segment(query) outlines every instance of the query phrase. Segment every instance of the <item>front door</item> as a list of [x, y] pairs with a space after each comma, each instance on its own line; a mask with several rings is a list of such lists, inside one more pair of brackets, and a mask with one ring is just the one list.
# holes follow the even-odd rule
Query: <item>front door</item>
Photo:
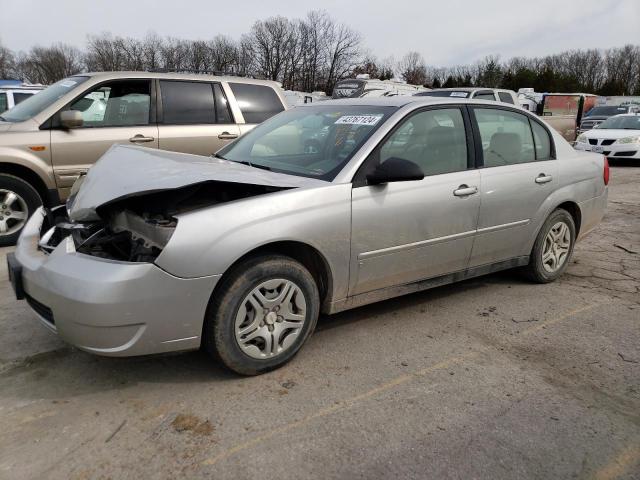
[[160, 80], [159, 123], [159, 149], [209, 156], [240, 135], [240, 129], [234, 122], [224, 94], [219, 83], [191, 81]]
[[504, 261], [528, 254], [526, 247], [536, 233], [544, 202], [559, 184], [557, 160], [553, 159], [551, 137], [546, 127], [526, 115], [506, 109], [475, 107], [474, 112], [483, 149], [484, 166], [481, 170], [481, 207], [478, 222], [478, 230], [474, 244], [470, 266], [477, 266]]
[[79, 110], [83, 117], [83, 126], [72, 129], [60, 128], [58, 115], [54, 116], [51, 132], [51, 143], [52, 159], [57, 185], [62, 199], [66, 198], [70, 188], [79, 175], [85, 172], [114, 144], [118, 143], [158, 148], [158, 130], [152, 118], [151, 80], [118, 80], [104, 83], [90, 90], [67, 106], [63, 110]]
[[[466, 269], [471, 252], [480, 203], [480, 172], [475, 169], [468, 122], [465, 111], [457, 107], [427, 109], [412, 114], [398, 125], [394, 131], [367, 160], [356, 178], [352, 195], [352, 254], [350, 296], [390, 286], [408, 283]], [[424, 180], [391, 183], [383, 185], [368, 185], [359, 183], [369, 169], [391, 157], [403, 158], [420, 165], [425, 174]]]

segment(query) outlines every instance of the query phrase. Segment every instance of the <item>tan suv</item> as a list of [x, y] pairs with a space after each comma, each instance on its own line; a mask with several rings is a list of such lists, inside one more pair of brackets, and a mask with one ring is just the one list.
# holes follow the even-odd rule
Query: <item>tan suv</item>
[[257, 124], [287, 108], [280, 86], [275, 82], [235, 77], [221, 77], [199, 74], [128, 72], [79, 74], [62, 80], [0, 115], [0, 246], [14, 243], [29, 216], [40, 204], [53, 205], [65, 200], [75, 180], [115, 143], [131, 143], [154, 148], [203, 155], [210, 155]]

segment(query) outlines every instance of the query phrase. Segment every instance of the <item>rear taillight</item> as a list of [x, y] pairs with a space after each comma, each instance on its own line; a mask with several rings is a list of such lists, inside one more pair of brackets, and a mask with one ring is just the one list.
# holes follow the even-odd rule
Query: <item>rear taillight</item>
[[606, 156], [605, 155], [604, 159], [603, 178], [605, 186], [608, 185], [610, 176], [610, 169], [608, 160]]

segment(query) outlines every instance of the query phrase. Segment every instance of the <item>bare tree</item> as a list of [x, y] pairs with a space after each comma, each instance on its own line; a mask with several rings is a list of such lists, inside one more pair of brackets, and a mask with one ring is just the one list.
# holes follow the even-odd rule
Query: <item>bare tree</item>
[[418, 52], [412, 51], [404, 55], [398, 64], [398, 70], [402, 79], [406, 81], [407, 83], [415, 85], [424, 85], [428, 82], [427, 75], [427, 71], [424, 59]]
[[66, 44], [59, 43], [49, 47], [34, 47], [26, 54], [22, 54], [19, 58], [16, 67], [16, 69], [21, 77], [34, 83], [50, 84], [81, 71], [83, 66], [80, 60], [82, 55], [79, 50]]
[[0, 78], [8, 78], [12, 77], [15, 73], [15, 56], [12, 51], [0, 44]]

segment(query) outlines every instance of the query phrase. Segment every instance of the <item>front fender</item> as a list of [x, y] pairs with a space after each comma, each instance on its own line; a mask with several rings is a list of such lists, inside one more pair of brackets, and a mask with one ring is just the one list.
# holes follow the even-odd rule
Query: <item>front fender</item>
[[351, 184], [330, 184], [321, 187], [293, 189], [259, 196], [214, 206], [178, 216], [178, 225], [170, 241], [156, 260], [157, 265], [176, 276], [186, 278], [223, 274], [237, 260], [257, 248], [274, 242], [293, 241], [307, 244], [321, 253], [327, 261], [333, 280], [333, 298], [338, 299], [346, 297], [349, 275], [351, 220]]

